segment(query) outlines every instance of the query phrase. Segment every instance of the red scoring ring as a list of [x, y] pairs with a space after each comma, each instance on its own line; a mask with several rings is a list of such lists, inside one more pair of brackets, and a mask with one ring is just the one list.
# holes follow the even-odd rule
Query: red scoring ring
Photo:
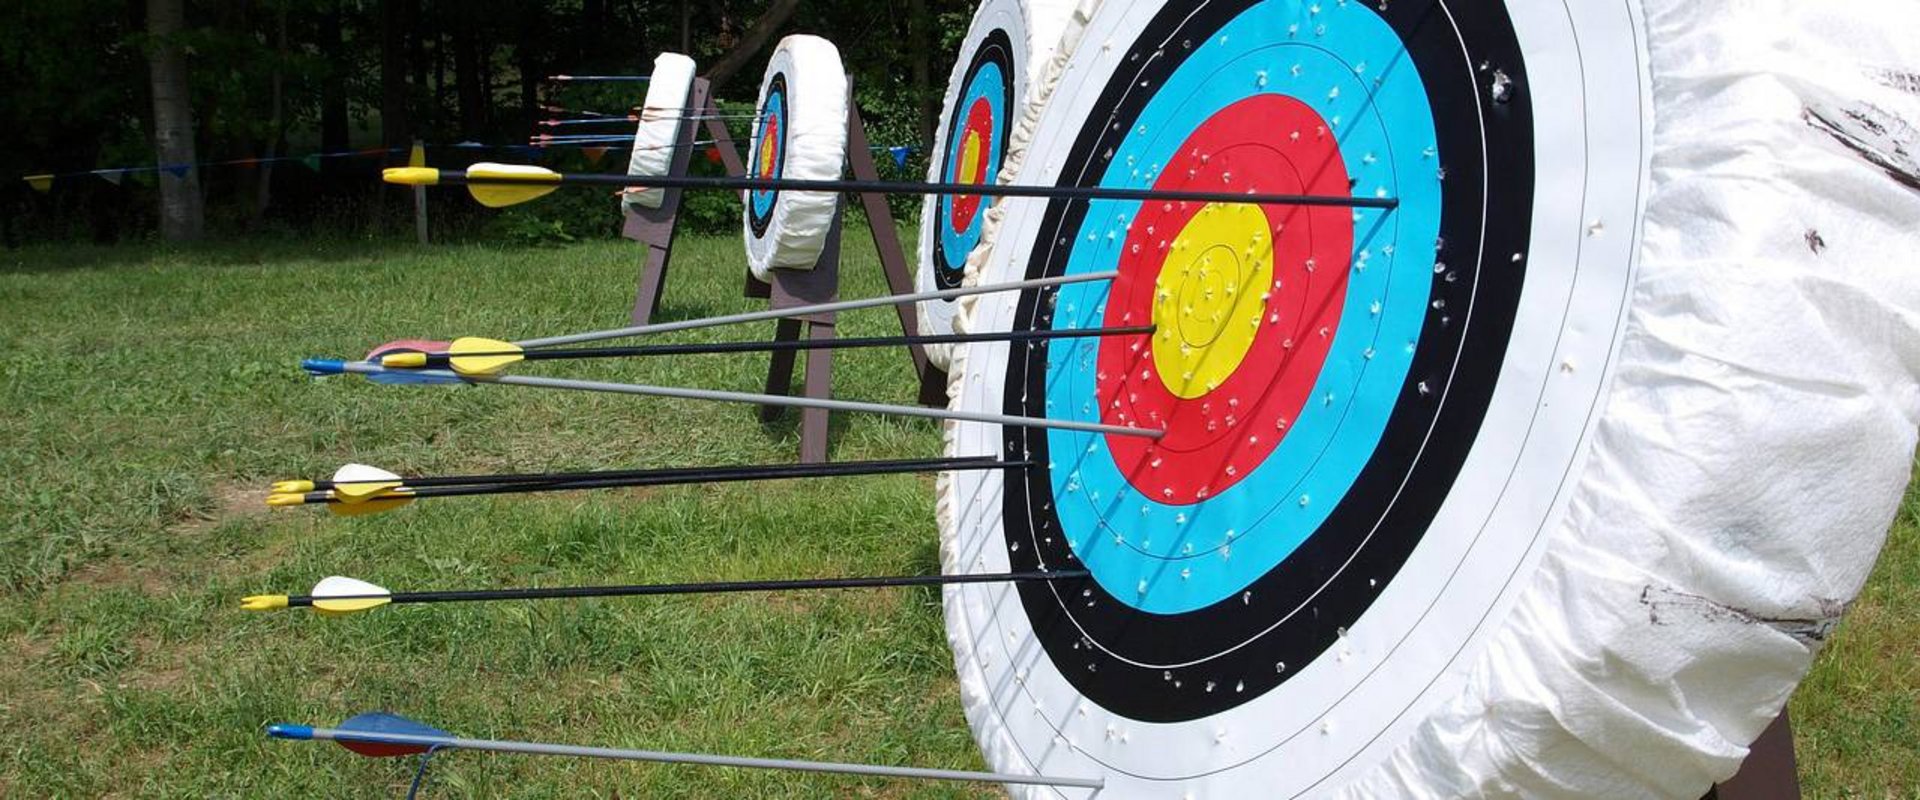
[[[961, 135], [956, 141], [957, 149], [947, 157], [955, 159], [961, 158], [969, 135], [976, 137], [980, 143], [980, 153], [972, 174], [960, 174], [956, 163], [955, 178], [960, 183], [981, 184], [987, 182], [995, 128], [991, 104], [984, 98], [977, 98], [968, 108]], [[970, 230], [979, 209], [981, 197], [977, 195], [958, 195], [951, 202], [950, 225], [957, 234]]]
[[[1303, 407], [1321, 371], [1342, 313], [1354, 235], [1351, 211], [1337, 207], [1262, 206], [1274, 251], [1273, 285], [1255, 339], [1243, 360], [1216, 389], [1192, 400], [1172, 395], [1157, 373], [1148, 335], [1103, 339], [1097, 355], [1097, 392], [1103, 422], [1163, 428], [1167, 434], [1158, 441], [1108, 436], [1106, 444], [1129, 483], [1155, 501], [1185, 505], [1222, 491], [1246, 476], [1273, 451]], [[1337, 140], [1314, 109], [1293, 98], [1269, 94], [1240, 100], [1209, 117], [1188, 136], [1153, 185], [1157, 190], [1228, 190], [1346, 196], [1351, 191]], [[1170, 246], [1203, 204], [1144, 202], [1125, 239], [1103, 322], [1110, 327], [1152, 322], [1156, 279], [1174, 249]], [[1176, 257], [1193, 258], [1207, 248], [1202, 244]], [[1228, 242], [1237, 251], [1252, 243]]]

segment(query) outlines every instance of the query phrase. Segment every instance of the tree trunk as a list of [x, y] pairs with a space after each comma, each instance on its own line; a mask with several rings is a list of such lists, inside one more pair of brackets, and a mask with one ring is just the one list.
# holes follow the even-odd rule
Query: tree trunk
[[[407, 40], [409, 23], [415, 15], [410, 12], [415, 3], [398, 0], [388, 0], [381, 3], [381, 117], [382, 145], [390, 150], [407, 147], [411, 141], [408, 75]], [[404, 152], [388, 154], [389, 159], [405, 160]]]
[[153, 43], [148, 55], [154, 110], [154, 139], [159, 162], [164, 166], [186, 165], [183, 174], [176, 176], [173, 171], [162, 169], [159, 176], [161, 195], [160, 217], [163, 238], [175, 242], [198, 240], [204, 233], [204, 213], [195, 153], [194, 129], [185, 54], [177, 39], [184, 26], [184, 0], [147, 0], [147, 27]]
[[769, 43], [799, 5], [799, 0], [773, 0], [767, 9], [744, 33], [731, 51], [714, 63], [705, 76], [715, 90], [720, 89], [745, 66], [762, 49]]
[[544, 14], [536, 8], [529, 12], [524, 10], [521, 17], [515, 49], [519, 79], [521, 99], [521, 124], [529, 131], [535, 130], [542, 116], [540, 108], [539, 91], [543, 70], [543, 63], [539, 44], [545, 35], [543, 22]]
[[679, 52], [685, 55], [692, 56], [692, 40], [691, 35], [692, 9], [690, 0], [680, 0], [679, 4], [680, 18], [679, 41]]
[[471, 21], [463, 17], [454, 23], [454, 69], [462, 138], [478, 138], [482, 136], [485, 121], [484, 98], [486, 77], [482, 65], [482, 53], [477, 34]]
[[[329, 153], [343, 152], [350, 147], [350, 124], [347, 93], [345, 83], [348, 59], [344, 50], [341, 31], [344, 24], [344, 15], [336, 5], [322, 17], [317, 43], [330, 62], [321, 80], [320, 145], [322, 151]], [[340, 159], [321, 159], [321, 175], [331, 177], [338, 172], [336, 163]]]
[[918, 142], [931, 142], [935, 134], [940, 98], [931, 88], [931, 63], [934, 48], [931, 33], [934, 26], [928, 10], [927, 0], [908, 0], [908, 37], [913, 52], [907, 55], [911, 60], [910, 72], [916, 105], [916, 130]]
[[284, 100], [284, 66], [288, 58], [287, 7], [281, 4], [277, 11], [277, 32], [275, 62], [271, 74], [271, 107], [268, 138], [264, 157], [256, 171], [258, 181], [251, 222], [256, 225], [263, 219], [271, 203], [272, 178], [277, 157], [284, 150], [283, 141], [285, 137]]

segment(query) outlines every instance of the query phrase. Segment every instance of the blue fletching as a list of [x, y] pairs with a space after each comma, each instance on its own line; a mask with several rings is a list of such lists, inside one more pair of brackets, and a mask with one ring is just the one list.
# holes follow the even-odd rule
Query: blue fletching
[[284, 739], [305, 740], [312, 739], [312, 726], [284, 723], [267, 725], [266, 732], [270, 737]]
[[344, 361], [333, 359], [308, 358], [301, 362], [301, 368], [311, 375], [318, 376], [345, 374]]
[[371, 733], [388, 733], [418, 736], [451, 737], [447, 732], [404, 717], [384, 712], [367, 712], [355, 716], [343, 722], [338, 726], [338, 730]]

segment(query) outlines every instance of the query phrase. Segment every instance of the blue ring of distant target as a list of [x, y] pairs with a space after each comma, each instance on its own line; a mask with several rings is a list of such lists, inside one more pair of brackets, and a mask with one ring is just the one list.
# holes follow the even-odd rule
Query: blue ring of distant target
[[[948, 123], [947, 141], [941, 152], [940, 181], [946, 183], [957, 182], [969, 112], [977, 102], [985, 102], [989, 110], [991, 134], [986, 154], [986, 182], [995, 182], [1004, 162], [1006, 142], [1010, 136], [1016, 79], [1011, 40], [1005, 31], [996, 28], [983, 37], [975, 51], [954, 106], [947, 109]], [[939, 288], [953, 288], [962, 284], [967, 257], [980, 242], [988, 199], [976, 198], [979, 206], [964, 230], [955, 230], [953, 223], [956, 195], [940, 195], [936, 201], [934, 249], [935, 278]]]
[[[784, 164], [791, 135], [787, 105], [787, 82], [783, 73], [775, 73], [769, 82], [765, 99], [753, 124], [753, 135], [751, 158], [747, 166], [750, 176], [758, 178], [778, 178], [784, 176]], [[755, 236], [764, 236], [778, 201], [779, 191], [771, 189], [756, 189], [749, 193], [749, 223]], [[767, 147], [772, 147], [772, 163], [763, 175], [760, 167]], [[769, 125], [773, 127], [774, 135], [768, 136]]]

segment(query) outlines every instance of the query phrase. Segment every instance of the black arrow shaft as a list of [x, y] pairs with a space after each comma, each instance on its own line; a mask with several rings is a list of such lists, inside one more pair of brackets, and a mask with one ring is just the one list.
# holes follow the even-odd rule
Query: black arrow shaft
[[[996, 184], [928, 183], [860, 180], [817, 180], [774, 178], [743, 178], [708, 176], [639, 176], [593, 173], [566, 173], [559, 176], [558, 184], [721, 190], [854, 192], [858, 193], [958, 195], [1093, 200], [1158, 200], [1172, 202], [1230, 203], [1391, 209], [1397, 207], [1397, 199], [1341, 196], [1218, 191], [1184, 191], [1066, 186], [1027, 186]], [[473, 176], [463, 171], [442, 171], [437, 179], [444, 184], [540, 185], [543, 181], [514, 176]]]
[[[1028, 467], [1030, 462], [1001, 460], [993, 457], [950, 458], [837, 462], [813, 464], [792, 464], [541, 473], [448, 476], [399, 478], [400, 483], [418, 490], [406, 496], [427, 497], [620, 487], [856, 476]], [[324, 491], [340, 484], [333, 482], [316, 482], [316, 491], [308, 493], [308, 502], [339, 502]], [[393, 482], [374, 480], [365, 483]]]
[[[387, 595], [360, 595], [330, 596], [316, 599], [337, 600], [388, 598], [393, 604], [647, 596], [914, 587], [993, 583], [1047, 582], [1091, 577], [1084, 569], [976, 574], [928, 575], [714, 582], [480, 590], [398, 592]], [[289, 597], [289, 606], [310, 606], [316, 598], [310, 595]]]

